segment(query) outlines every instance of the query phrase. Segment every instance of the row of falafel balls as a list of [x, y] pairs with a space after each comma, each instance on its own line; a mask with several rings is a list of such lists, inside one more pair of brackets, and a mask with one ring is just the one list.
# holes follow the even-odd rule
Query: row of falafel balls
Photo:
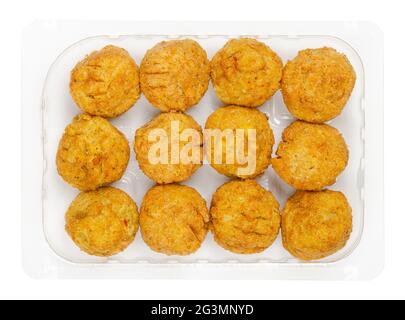
[[[235, 253], [244, 254], [260, 253], [270, 247], [278, 236], [281, 227], [284, 247], [294, 256], [303, 260], [318, 260], [333, 254], [343, 248], [348, 240], [352, 229], [352, 215], [350, 206], [342, 193], [323, 189], [333, 184], [348, 163], [348, 147], [338, 130], [324, 123], [339, 115], [348, 101], [355, 83], [356, 75], [346, 56], [331, 48], [309, 49], [301, 51], [283, 67], [281, 58], [265, 44], [254, 39], [231, 39], [209, 62], [204, 48], [191, 39], [160, 42], [146, 53], [139, 68], [126, 50], [113, 46], [108, 46], [87, 56], [71, 72], [70, 92], [76, 104], [85, 113], [75, 117], [65, 130], [59, 145], [56, 161], [58, 172], [65, 181], [82, 191], [72, 203], [66, 214], [66, 230], [74, 242], [86, 253], [98, 256], [111, 256], [123, 251], [135, 238], [139, 225], [143, 240], [152, 250], [169, 255], [188, 255], [198, 250], [210, 229], [218, 245]], [[219, 173], [235, 179], [220, 187], [213, 196], [210, 211], [201, 195], [195, 189], [177, 184], [188, 179], [204, 162], [201, 144], [201, 162], [185, 164], [151, 164], [148, 155], [153, 143], [147, 139], [153, 129], [163, 129], [170, 135], [170, 127], [174, 120], [179, 122], [181, 131], [193, 129], [203, 135], [202, 129], [193, 118], [183, 112], [198, 103], [207, 90], [210, 78], [218, 98], [227, 106], [218, 109], [207, 120], [205, 128], [223, 130], [256, 129], [256, 169], [252, 174], [240, 175], [240, 164], [211, 164]], [[144, 174], [157, 183], [145, 196], [139, 214], [135, 202], [124, 192], [116, 188], [106, 186], [122, 177], [128, 164], [130, 153], [129, 143], [123, 134], [106, 119], [120, 115], [133, 106], [142, 92], [152, 105], [163, 112], [136, 132], [134, 148], [138, 163]], [[298, 119], [284, 130], [275, 158], [271, 158], [274, 142], [273, 133], [266, 115], [256, 109], [273, 96], [280, 87], [288, 110]], [[279, 205], [273, 194], [252, 179], [263, 174], [270, 165], [283, 180], [298, 191], [287, 200], [281, 216]], [[188, 142], [180, 142], [180, 149]], [[214, 148], [205, 152], [213, 154]]]

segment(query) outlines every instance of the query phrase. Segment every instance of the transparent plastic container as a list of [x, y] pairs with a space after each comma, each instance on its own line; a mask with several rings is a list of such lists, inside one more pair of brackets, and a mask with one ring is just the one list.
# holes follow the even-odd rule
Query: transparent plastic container
[[[58, 22], [36, 22], [27, 28], [23, 42], [26, 51], [23, 61], [23, 91], [23, 124], [25, 128], [23, 151], [30, 154], [23, 159], [24, 178], [23, 227], [23, 264], [28, 273], [35, 277], [80, 278], [203, 278], [310, 279], [361, 279], [372, 278], [381, 271], [383, 265], [382, 158], [382, 49], [382, 35], [375, 25], [368, 23], [289, 23], [285, 22], [215, 23]], [[341, 132], [349, 148], [350, 156], [347, 168], [329, 189], [343, 191], [353, 210], [353, 230], [347, 245], [334, 255], [318, 261], [302, 262], [293, 257], [282, 247], [281, 234], [272, 246], [260, 254], [238, 255], [225, 250], [215, 243], [210, 232], [198, 252], [188, 256], [165, 256], [149, 249], [138, 232], [135, 240], [124, 252], [109, 258], [94, 257], [80, 251], [65, 232], [65, 211], [79, 192], [63, 181], [56, 171], [55, 158], [59, 141], [65, 128], [80, 111], [69, 94], [70, 72], [77, 62], [91, 52], [110, 44], [125, 48], [139, 65], [146, 51], [160, 41], [185, 38], [194, 39], [206, 50], [210, 59], [229, 39], [243, 36], [255, 38], [267, 44], [286, 62], [296, 56], [299, 50], [310, 48], [332, 47], [346, 55], [355, 69], [357, 80], [352, 94], [342, 114], [328, 123]], [[131, 109], [111, 122], [125, 134], [131, 146], [131, 158], [123, 179], [112, 185], [126, 191], [140, 207], [145, 193], [155, 184], [140, 171], [134, 156], [133, 146], [135, 131], [158, 114], [157, 110], [142, 96]], [[212, 194], [229, 179], [220, 175], [206, 162], [185, 184], [197, 189], [210, 205]], [[281, 93], [277, 94], [260, 108], [268, 117], [276, 139], [273, 154], [281, 138], [282, 131], [294, 120], [284, 105]], [[271, 167], [257, 181], [276, 196], [282, 208], [294, 190], [282, 181]], [[219, 101], [211, 86], [198, 105], [186, 111], [203, 127], [207, 117], [223, 104]], [[42, 170], [42, 177], [27, 177], [33, 164]], [[42, 91], [35, 89], [43, 84]], [[40, 142], [34, 139], [41, 135]]]

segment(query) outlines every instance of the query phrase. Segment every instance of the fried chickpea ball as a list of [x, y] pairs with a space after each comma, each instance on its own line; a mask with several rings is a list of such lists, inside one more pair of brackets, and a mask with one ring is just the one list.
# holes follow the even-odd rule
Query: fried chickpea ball
[[206, 52], [196, 41], [189, 39], [183, 40], [173, 40], [160, 42], [147, 52], [142, 61], [140, 68], [140, 80], [142, 91], [151, 104], [164, 112], [175, 111], [184, 111], [197, 104], [208, 89], [209, 79], [209, 62]]
[[198, 250], [205, 238], [208, 230], [209, 214], [205, 201], [195, 189], [185, 186], [172, 184], [156, 186], [149, 190], [144, 199], [142, 204], [140, 216], [140, 226], [143, 239], [148, 246], [154, 251], [168, 255], [188, 255], [193, 253]]
[[104, 187], [95, 191], [81, 192], [71, 204], [66, 214], [66, 231], [77, 246], [83, 251], [91, 255], [105, 257], [114, 255], [126, 249], [134, 240], [138, 227], [138, 210], [134, 201], [124, 192], [118, 189], [111, 187]]
[[342, 136], [338, 130], [326, 124], [313, 124], [301, 121], [295, 121], [284, 130], [281, 141], [276, 152], [276, 157], [272, 159], [272, 166], [276, 173], [288, 184], [299, 190], [320, 190], [326, 186], [334, 184], [338, 175], [344, 170], [348, 162], [348, 149]]
[[214, 235], [215, 241], [224, 248], [232, 252], [242, 254], [251, 254], [261, 252], [270, 247], [277, 237], [280, 229], [280, 214], [279, 205], [272, 193], [266, 190], [253, 180], [246, 180], [244, 181], [233, 181], [225, 184], [218, 189], [213, 197], [210, 214], [211, 216], [211, 229]]
[[73, 122], [66, 127], [58, 148], [56, 159], [57, 170], [60, 176], [68, 183], [74, 187], [84, 191], [90, 191], [109, 184], [120, 179], [126, 170], [130, 155], [129, 143], [123, 134], [105, 119], [97, 116], [92, 116], [85, 114], [74, 117]]
[[[191, 116], [179, 113], [162, 113], [143, 127], [136, 131], [134, 148], [139, 165], [142, 171], [151, 179], [160, 184], [169, 184], [175, 182], [180, 182], [186, 180], [201, 167], [203, 160], [203, 140], [202, 129]], [[156, 130], [163, 130], [166, 136], [169, 144], [166, 152], [162, 151], [154, 153], [152, 151], [157, 142], [153, 139], [150, 141]], [[166, 156], [163, 163], [154, 164], [154, 159], [150, 159], [150, 154], [154, 157]], [[172, 129], [178, 127], [179, 131], [179, 137], [172, 137]], [[178, 142], [178, 151], [171, 143], [172, 139]], [[184, 139], [177, 139], [183, 135], [185, 135]], [[172, 153], [176, 153], [175, 157], [172, 158]], [[184, 155], [184, 150], [187, 151]]]
[[75, 66], [71, 73], [70, 88], [70, 92], [73, 99], [80, 109], [89, 114], [110, 118], [116, 117], [125, 112], [134, 105], [140, 96], [139, 71], [135, 62], [126, 50], [110, 45], [98, 51], [93, 52]]
[[331, 48], [321, 48], [319, 49], [309, 49], [300, 51], [297, 57], [287, 63], [284, 69], [281, 87], [284, 101], [288, 109], [296, 118], [310, 122], [319, 123], [325, 122], [334, 118], [341, 113], [351, 94], [356, 80], [356, 75], [352, 66], [346, 56]]
[[[205, 126], [206, 132], [205, 138], [207, 147], [206, 151], [212, 167], [220, 173], [229, 177], [236, 177], [244, 179], [252, 178], [263, 174], [270, 164], [271, 160], [272, 148], [274, 144], [274, 136], [266, 115], [258, 110], [236, 106], [228, 106], [216, 110], [208, 119]], [[244, 142], [237, 138], [239, 129], [244, 131]], [[242, 152], [245, 159], [241, 162], [238, 154], [238, 150]], [[249, 137], [249, 131], [255, 132], [255, 137]], [[228, 137], [227, 132], [233, 134], [233, 139]], [[246, 162], [249, 158], [249, 153], [254, 157]], [[221, 158], [219, 162], [215, 160], [216, 157]], [[226, 160], [230, 156], [232, 162]], [[222, 139], [218, 134], [222, 133]], [[249, 144], [252, 145], [249, 152]]]
[[294, 256], [302, 260], [318, 260], [334, 254], [345, 246], [350, 236], [352, 229], [352, 210], [343, 193], [328, 190], [314, 192], [308, 191], [299, 191], [289, 198], [282, 212], [282, 234], [284, 247]]
[[219, 99], [225, 103], [250, 107], [255, 107], [259, 106], [272, 97], [279, 88], [282, 75], [283, 64], [278, 55], [265, 44], [254, 39], [243, 38], [241, 39], [232, 39], [220, 50], [216, 54], [211, 62], [211, 75], [215, 91]]

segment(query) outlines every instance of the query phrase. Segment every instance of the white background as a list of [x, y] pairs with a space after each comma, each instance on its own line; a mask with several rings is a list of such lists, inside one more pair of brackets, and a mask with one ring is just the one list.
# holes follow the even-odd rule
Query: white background
[[[405, 298], [405, 269], [405, 211], [403, 207], [404, 153], [403, 134], [405, 109], [403, 94], [405, 90], [404, 74], [405, 70], [403, 31], [405, 27], [401, 5], [404, 1], [334, 1], [263, 1], [245, 0], [163, 1], [106, 1], [102, 0], [94, 1], [73, 0], [67, 1], [25, 1], [1, 2], [0, 13], [1, 46], [0, 55], [0, 107], [2, 111], [0, 161], [2, 183], [0, 187], [1, 210], [0, 217], [0, 298], [98, 298], [161, 299], [165, 298], [224, 299], [354, 298]], [[367, 282], [304, 282], [226, 281], [222, 282], [204, 281], [90, 281], [33, 280], [24, 274], [21, 265], [21, 234], [20, 230], [21, 188], [20, 160], [21, 154], [20, 96], [21, 70], [21, 32], [24, 26], [37, 19], [122, 20], [270, 20], [315, 21], [319, 20], [348, 21], [366, 20], [376, 22], [385, 33], [385, 118], [386, 200], [386, 266], [384, 271], [377, 279]]]

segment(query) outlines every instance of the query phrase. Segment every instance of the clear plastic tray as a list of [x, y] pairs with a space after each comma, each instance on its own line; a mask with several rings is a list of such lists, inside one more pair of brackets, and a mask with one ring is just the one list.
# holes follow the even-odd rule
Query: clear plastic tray
[[[142, 36], [130, 35], [121, 36], [100, 36], [87, 38], [74, 44], [61, 53], [49, 70], [43, 93], [43, 155], [44, 159], [43, 186], [43, 228], [46, 240], [54, 252], [65, 261], [76, 264], [192, 264], [196, 263], [211, 264], [237, 263], [303, 264], [283, 249], [281, 242], [281, 233], [275, 243], [263, 253], [251, 255], [237, 255], [224, 250], [213, 241], [209, 233], [200, 250], [194, 254], [186, 257], [167, 256], [153, 252], [144, 243], [139, 232], [134, 242], [121, 254], [108, 258], [92, 257], [80, 251], [70, 239], [64, 230], [64, 217], [66, 209], [79, 192], [68, 185], [58, 176], [55, 163], [55, 157], [59, 140], [66, 126], [79, 111], [70, 97], [69, 90], [70, 71], [85, 55], [106, 45], [111, 44], [126, 48], [139, 65], [146, 51], [160, 41], [184, 37], [173, 35], [169, 36], [155, 35]], [[361, 239], [364, 225], [364, 148], [365, 142], [364, 89], [365, 83], [363, 65], [359, 55], [347, 42], [332, 36], [293, 36], [274, 35], [257, 37], [278, 53], [285, 63], [296, 56], [300, 49], [330, 46], [347, 55], [357, 73], [357, 81], [351, 97], [342, 114], [329, 123], [342, 133], [349, 147], [350, 159], [346, 169], [330, 189], [342, 191], [347, 197], [353, 210], [353, 231], [350, 239], [345, 248], [334, 255], [319, 261], [310, 262], [305, 264], [328, 264], [336, 262], [348, 256], [355, 250]], [[131, 144], [131, 157], [125, 176], [113, 186], [126, 190], [140, 206], [144, 195], [153, 184], [138, 168], [132, 148], [135, 130], [157, 115], [158, 111], [143, 97], [127, 112], [111, 122], [125, 134]], [[284, 106], [280, 91], [260, 109], [267, 114], [276, 139], [275, 151], [283, 130], [293, 119]], [[203, 196], [209, 206], [213, 192], [227, 180], [206, 164], [185, 184], [195, 187]], [[256, 180], [274, 194], [283, 208], [287, 198], [293, 193], [293, 189], [282, 182], [270, 167], [262, 177]], [[211, 85], [208, 91], [199, 104], [187, 112], [203, 127], [207, 117], [222, 104], [216, 97]], [[207, 52], [210, 59], [222, 47], [231, 36], [206, 36], [202, 34], [188, 37], [197, 40]]]

